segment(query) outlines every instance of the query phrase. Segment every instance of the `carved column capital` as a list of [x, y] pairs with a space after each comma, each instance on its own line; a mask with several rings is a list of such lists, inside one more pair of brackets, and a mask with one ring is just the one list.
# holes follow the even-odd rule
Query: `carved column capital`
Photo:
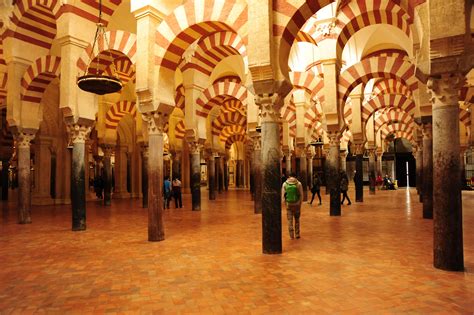
[[93, 126], [89, 125], [77, 124], [68, 124], [67, 126], [67, 130], [70, 137], [71, 141], [72, 144], [79, 143], [85, 143], [88, 138]]
[[371, 158], [375, 158], [375, 152], [376, 152], [375, 148], [370, 148], [366, 151], [368, 151], [368, 156]]
[[427, 86], [428, 92], [431, 96], [431, 100], [433, 107], [450, 105], [454, 106], [458, 106], [459, 96], [459, 91], [464, 84], [466, 79], [461, 73], [452, 73], [448, 74], [444, 74], [439, 77], [431, 77], [428, 79]]
[[363, 155], [364, 151], [365, 148], [364, 143], [354, 143], [355, 154], [358, 155]]
[[104, 157], [106, 157], [110, 158], [112, 155], [116, 147], [115, 145], [111, 144], [101, 144], [101, 147], [104, 153]]
[[14, 138], [16, 145], [17, 148], [26, 148], [30, 147], [31, 143], [31, 142], [35, 137], [35, 132], [27, 132], [21, 131], [23, 132], [15, 132], [14, 134]]
[[261, 150], [261, 135], [259, 134], [257, 135], [252, 136], [253, 144], [253, 150], [256, 151]]
[[163, 113], [156, 111], [150, 111], [152, 112], [148, 112], [142, 113], [142, 118], [145, 123], [146, 123], [147, 131], [149, 135], [162, 135], [164, 132], [165, 127], [167, 122], [168, 122], [169, 116], [167, 113]]
[[255, 99], [256, 104], [260, 107], [261, 115], [262, 122], [280, 122], [280, 113], [276, 105], [277, 98], [277, 94], [262, 94], [256, 96]]
[[340, 144], [341, 135], [340, 134], [338, 131], [329, 131], [327, 132], [327, 136], [329, 139], [329, 146], [339, 146]]
[[187, 143], [189, 144], [188, 145], [190, 154], [200, 154], [201, 150], [202, 152], [203, 145], [197, 141], [191, 141]]
[[424, 123], [422, 129], [423, 139], [432, 139], [432, 123]]

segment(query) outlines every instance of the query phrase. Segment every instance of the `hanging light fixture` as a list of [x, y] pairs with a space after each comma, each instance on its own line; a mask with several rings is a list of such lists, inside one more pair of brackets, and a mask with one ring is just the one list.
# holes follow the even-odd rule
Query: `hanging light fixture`
[[[100, 95], [118, 92], [122, 87], [122, 83], [118, 76], [115, 68], [114, 59], [109, 49], [108, 41], [105, 32], [105, 27], [102, 21], [102, 0], [99, 0], [99, 11], [97, 27], [91, 52], [89, 57], [90, 59], [89, 63], [83, 75], [77, 78], [77, 85], [84, 91]], [[99, 43], [102, 39], [107, 49], [106, 51], [109, 55], [111, 60], [112, 74], [115, 76], [109, 76], [99, 73], [100, 58]], [[96, 73], [88, 73], [93, 60], [93, 56], [96, 44], [98, 53], [95, 64], [96, 64]]]

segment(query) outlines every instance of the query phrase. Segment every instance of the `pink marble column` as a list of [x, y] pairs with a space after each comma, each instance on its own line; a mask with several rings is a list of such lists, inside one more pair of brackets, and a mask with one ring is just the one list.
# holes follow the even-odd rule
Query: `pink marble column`
[[433, 137], [432, 130], [431, 117], [428, 117], [423, 125], [423, 218], [428, 219], [433, 219]]

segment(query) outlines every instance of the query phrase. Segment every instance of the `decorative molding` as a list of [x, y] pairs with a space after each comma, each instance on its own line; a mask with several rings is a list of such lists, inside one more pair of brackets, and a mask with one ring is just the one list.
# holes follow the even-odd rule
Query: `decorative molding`
[[276, 94], [262, 94], [256, 96], [255, 99], [256, 104], [260, 107], [261, 112], [261, 116], [262, 122], [280, 122], [280, 113], [278, 109], [277, 109], [275, 105], [278, 95]]
[[146, 123], [148, 135], [161, 135], [164, 133], [164, 129], [167, 122], [168, 122], [169, 118], [168, 114], [159, 112], [157, 111], [151, 111], [153, 112], [148, 112], [142, 113], [142, 118], [145, 123]]
[[35, 137], [35, 133], [29, 132], [18, 132], [14, 134], [14, 138], [15, 142], [17, 148], [29, 148], [31, 144], [31, 142]]

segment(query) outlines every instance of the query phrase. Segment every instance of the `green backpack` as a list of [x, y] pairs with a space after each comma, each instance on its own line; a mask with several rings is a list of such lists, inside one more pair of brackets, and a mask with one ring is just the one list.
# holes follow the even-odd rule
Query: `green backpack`
[[299, 201], [299, 194], [297, 184], [291, 184], [287, 183], [286, 186], [285, 190], [286, 192], [286, 201], [289, 203], [295, 203]]

